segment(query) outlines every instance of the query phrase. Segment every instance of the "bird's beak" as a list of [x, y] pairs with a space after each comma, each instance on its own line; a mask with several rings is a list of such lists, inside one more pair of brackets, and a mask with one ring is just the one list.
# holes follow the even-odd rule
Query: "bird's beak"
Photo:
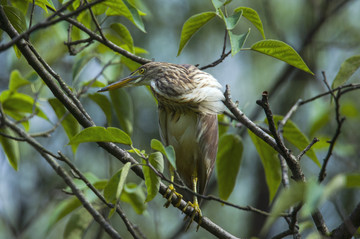
[[111, 84], [97, 91], [100, 92], [108, 91], [112, 90], [127, 86], [134, 80], [142, 76], [140, 75], [135, 75], [133, 74], [129, 76]]

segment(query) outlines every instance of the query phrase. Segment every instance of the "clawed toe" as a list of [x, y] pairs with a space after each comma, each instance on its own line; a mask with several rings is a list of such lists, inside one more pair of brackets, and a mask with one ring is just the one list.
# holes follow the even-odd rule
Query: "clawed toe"
[[202, 222], [202, 214], [199, 206], [197, 202], [192, 203], [189, 201], [183, 209], [182, 211], [185, 212], [189, 206], [193, 208], [193, 210], [190, 216], [186, 215], [187, 216], [183, 219], [186, 220], [188, 218], [190, 218], [189, 222], [185, 230], [186, 231], [187, 231], [194, 220], [194, 219], [197, 213], [199, 217], [199, 219], [197, 227], [197, 231], [199, 230], [201, 222]]
[[175, 207], [179, 207], [181, 202], [181, 200], [183, 196], [181, 194], [177, 193], [173, 185], [171, 184], [170, 184], [167, 189], [165, 194], [162, 196], [165, 198], [167, 198], [167, 200], [165, 204], [164, 203], [164, 207], [168, 208], [170, 206], [171, 202], [173, 196], [176, 195], [178, 197], [178, 201], [176, 205], [175, 206]]

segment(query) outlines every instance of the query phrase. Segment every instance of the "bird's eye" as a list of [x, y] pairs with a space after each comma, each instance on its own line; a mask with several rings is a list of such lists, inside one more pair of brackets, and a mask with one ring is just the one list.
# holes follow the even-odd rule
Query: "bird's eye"
[[144, 68], [140, 68], [142, 69], [139, 69], [138, 73], [139, 71], [139, 74], [144, 74], [146, 70]]

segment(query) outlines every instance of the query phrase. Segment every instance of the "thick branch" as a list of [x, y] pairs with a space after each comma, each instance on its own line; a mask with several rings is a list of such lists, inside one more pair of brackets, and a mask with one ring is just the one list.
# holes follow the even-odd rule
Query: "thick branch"
[[350, 239], [355, 234], [357, 230], [360, 226], [360, 203], [359, 203], [354, 210], [350, 215], [338, 228], [334, 229], [331, 233], [331, 238], [334, 239]]

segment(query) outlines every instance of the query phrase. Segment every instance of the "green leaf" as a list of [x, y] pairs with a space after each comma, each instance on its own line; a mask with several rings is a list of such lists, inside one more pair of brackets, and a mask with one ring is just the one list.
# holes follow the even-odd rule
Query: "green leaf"
[[133, 122], [134, 116], [133, 103], [131, 98], [129, 94], [123, 89], [118, 89], [115, 91], [110, 91], [109, 93], [112, 103], [112, 108], [114, 109], [120, 124], [121, 128], [129, 135], [131, 135], [133, 131]]
[[[159, 189], [160, 185], [160, 181], [161, 181], [159, 177], [149, 166], [144, 165], [142, 168], [144, 175], [146, 188], [147, 190], [147, 196], [144, 202], [148, 202], [152, 200], [156, 195]], [[164, 163], [162, 154], [159, 152], [153, 152], [155, 153], [151, 153], [148, 160], [149, 160], [149, 164], [151, 164], [158, 172], [162, 173], [164, 169]], [[143, 160], [143, 164], [147, 164], [145, 160]]]
[[128, 8], [132, 16], [133, 22], [139, 29], [145, 33], [146, 33], [146, 31], [142, 20], [141, 15], [146, 15], [146, 14], [140, 11], [132, 5], [126, 0], [124, 0], [124, 2]]
[[224, 16], [221, 10], [220, 9], [220, 13], [225, 23], [225, 24], [227, 30], [231, 30], [235, 28], [239, 21], [242, 15], [242, 11], [234, 12], [232, 16], [226, 17]]
[[280, 165], [278, 157], [278, 153], [270, 146], [250, 131], [248, 129], [248, 132], [250, 136], [252, 141], [255, 146], [258, 153], [262, 162], [262, 164], [264, 168], [266, 180], [268, 186], [269, 192], [269, 198], [270, 204], [274, 198], [279, 187], [281, 182], [281, 174]]
[[276, 58], [289, 64], [299, 69], [314, 75], [305, 63], [301, 57], [292, 47], [285, 43], [281, 41], [275, 40], [263, 40], [256, 43], [251, 46], [251, 50], [253, 50], [272, 57]]
[[[290, 120], [289, 119], [285, 125], [284, 124], [283, 130], [283, 134], [284, 138], [292, 144], [301, 151], [305, 149], [310, 143], [309, 139], [305, 136], [297, 126], [297, 125]], [[320, 167], [321, 167], [321, 165], [315, 153], [314, 149], [310, 148], [306, 153], [307, 156], [315, 163]], [[274, 118], [275, 125], [277, 126], [279, 121], [283, 120], [283, 116], [278, 116], [277, 114]], [[267, 123], [267, 120], [264, 121]]]
[[215, 9], [217, 10], [224, 5], [224, 2], [223, 2], [219, 0], [212, 0], [212, 3]]
[[26, 22], [25, 16], [22, 11], [15, 7], [4, 5], [3, 8], [6, 15], [10, 22], [17, 31], [19, 33], [21, 33], [25, 31], [27, 27]]
[[127, 45], [131, 51], [133, 54], [135, 50], [134, 47], [133, 39], [128, 29], [123, 25], [119, 23], [114, 23], [110, 25], [110, 27], [117, 35], [122, 43]]
[[64, 230], [64, 233], [63, 238], [66, 239], [82, 239], [86, 231], [92, 221], [94, 220], [92, 216], [85, 208], [82, 208], [73, 214], [72, 214], [68, 221]]
[[[48, 101], [51, 106], [55, 112], [55, 113], [59, 120], [62, 119], [61, 124], [65, 131], [65, 132], [69, 139], [70, 139], [79, 132], [80, 132], [80, 126], [79, 124], [72, 114], [66, 114], [68, 115], [64, 118], [63, 119], [64, 115], [67, 111], [60, 101], [56, 98], [52, 98], [48, 99]], [[71, 145], [73, 153], [75, 153], [78, 145]]]
[[[104, 180], [99, 180], [99, 178], [91, 172], [85, 172], [83, 174], [88, 181], [92, 184], [103, 181]], [[80, 179], [74, 178], [73, 183], [74, 181], [75, 186], [80, 190], [84, 190], [89, 188], [88, 187], [84, 181]], [[72, 193], [72, 189], [68, 186], [62, 190], [70, 194]]]
[[112, 109], [111, 104], [108, 98], [104, 95], [96, 93], [92, 94], [89, 94], [88, 97], [98, 105], [104, 113], [106, 117], [108, 125], [111, 125], [112, 119]]
[[360, 65], [360, 55], [357, 55], [353, 56], [344, 61], [341, 65], [339, 71], [336, 76], [332, 84], [332, 89], [337, 88], [337, 87], [342, 85], [349, 80], [350, 77], [359, 69]]
[[278, 196], [276, 201], [275, 201], [271, 211], [271, 216], [268, 217], [262, 230], [261, 229], [261, 234], [264, 234], [270, 227], [275, 221], [279, 215], [287, 209], [294, 205], [303, 200], [305, 194], [306, 188], [304, 183], [295, 183], [290, 186], [290, 187], [285, 189], [280, 192]]
[[56, 10], [53, 5], [52, 1], [50, 0], [51, 1], [45, 0], [35, 0], [35, 4], [43, 9], [44, 9], [45, 12], [48, 13], [47, 8], [48, 7], [53, 8], [51, 9]]
[[1, 92], [0, 101], [2, 102], [2, 106], [5, 112], [7, 113], [11, 112], [20, 113], [34, 113], [38, 116], [46, 120], [48, 120], [47, 116], [44, 113], [39, 107], [38, 105], [31, 96], [21, 93], [16, 92], [12, 92], [8, 90]]
[[122, 192], [125, 184], [126, 178], [132, 163], [128, 162], [116, 173], [114, 174], [108, 182], [104, 189], [104, 196], [107, 201], [113, 203], [119, 201]]
[[176, 170], [177, 166], [176, 168], [176, 156], [174, 148], [172, 145], [170, 145], [165, 147], [166, 157], [170, 163], [172, 167]]
[[126, 1], [118, 0], [108, 0], [101, 3], [109, 7], [106, 12], [107, 17], [108, 16], [123, 16], [130, 20], [135, 26], [141, 30], [141, 31], [146, 32], [138, 10], [132, 6], [125, 0]]
[[355, 187], [360, 187], [360, 174], [350, 174], [346, 175], [346, 187], [350, 187], [348, 188]]
[[141, 186], [139, 186], [134, 183], [129, 183], [125, 185], [123, 192], [121, 195], [121, 201], [128, 203], [133, 207], [136, 213], [141, 214], [146, 210], [146, 204], [144, 203], [145, 199], [145, 195], [143, 190]]
[[253, 24], [260, 32], [263, 38], [264, 39], [265, 39], [265, 35], [262, 22], [257, 12], [253, 9], [245, 7], [239, 7], [235, 9], [234, 12], [242, 12], [242, 16], [243, 16]]
[[238, 53], [242, 48], [245, 43], [246, 40], [250, 32], [250, 28], [247, 33], [239, 35], [237, 35], [233, 33], [230, 31], [228, 31], [228, 33], [230, 37], [231, 48], [231, 52], [232, 56]]
[[240, 137], [236, 135], [232, 134], [226, 134], [221, 137], [219, 141], [218, 152], [216, 162], [216, 167], [217, 177], [219, 188], [219, 195], [222, 200], [227, 200], [233, 190], [235, 186], [237, 175], [239, 171], [242, 157], [243, 148], [243, 144]]
[[78, 198], [74, 196], [61, 201], [61, 202], [57, 204], [54, 210], [52, 211], [51, 216], [49, 220], [48, 226], [48, 230], [50, 230], [56, 223], [82, 205]]
[[[11, 3], [12, 6], [20, 10], [21, 10], [24, 15], [24, 17], [27, 13], [28, 7], [30, 2], [29, 1], [19, 0], [12, 0]], [[0, 4], [7, 5], [7, 1], [4, 1], [4, 4], [3, 1], [1, 1]]]
[[[19, 145], [17, 141], [0, 135], [0, 142], [5, 153], [11, 166], [12, 166], [17, 172], [20, 159], [20, 152]], [[16, 136], [15, 135], [12, 130], [7, 127], [2, 127], [1, 129], [0, 127], [0, 132], [6, 135], [12, 136]]]
[[[327, 107], [323, 107], [321, 108], [317, 108], [316, 115], [310, 126], [309, 135], [309, 137], [313, 137], [315, 134], [317, 132], [326, 125], [327, 125], [331, 118], [331, 109]], [[318, 143], [314, 145], [315, 146], [317, 146]]]
[[19, 88], [25, 85], [30, 84], [30, 82], [24, 78], [18, 70], [13, 70], [10, 75], [9, 88], [10, 91], [15, 91]]
[[216, 16], [216, 12], [202, 12], [204, 13], [197, 14], [190, 17], [184, 24], [182, 29], [180, 43], [178, 53], [179, 56], [181, 52], [185, 46], [194, 34], [202, 27], [213, 18]]
[[90, 127], [86, 128], [71, 138], [69, 143], [70, 145], [74, 145], [86, 142], [110, 142], [119, 143], [127, 145], [131, 145], [132, 143], [131, 139], [128, 134], [127, 134], [123, 131], [117, 128], [111, 127], [106, 128], [98, 126], [92, 126], [94, 127]]
[[219, 134], [219, 138], [227, 132], [229, 127], [230, 121], [228, 117], [227, 117], [223, 114], [219, 115], [218, 116], [218, 126]]
[[160, 141], [156, 139], [152, 139], [151, 142], [151, 148], [160, 152], [166, 157], [173, 168], [176, 169], [176, 162], [175, 151], [172, 145], [165, 147]]

